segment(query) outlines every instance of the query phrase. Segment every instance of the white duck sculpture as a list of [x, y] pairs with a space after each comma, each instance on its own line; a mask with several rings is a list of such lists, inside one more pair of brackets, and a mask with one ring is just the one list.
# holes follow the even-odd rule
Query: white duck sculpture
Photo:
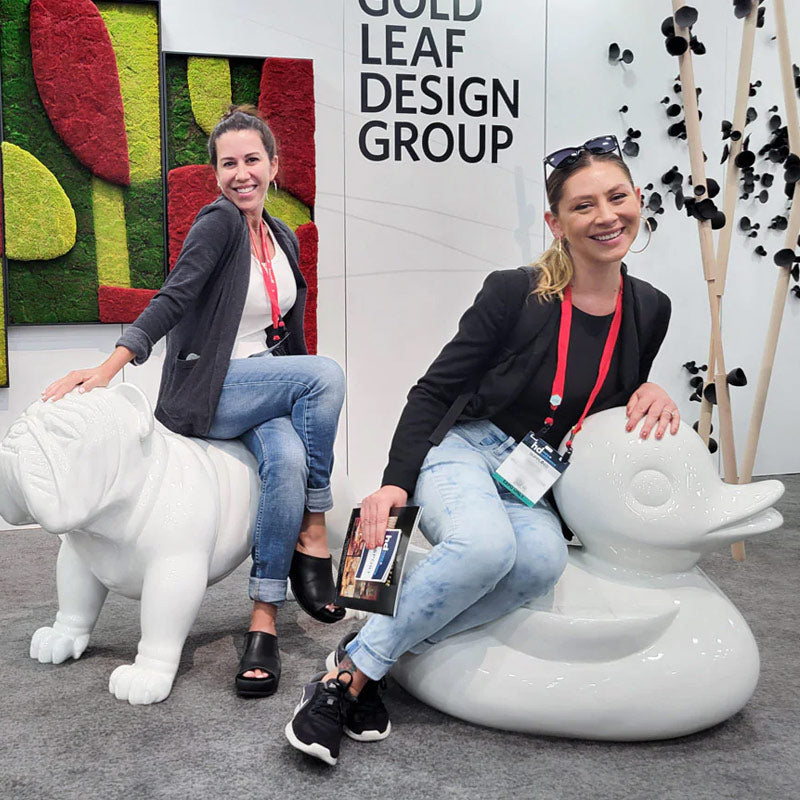
[[781, 526], [783, 517], [772, 507], [785, 489], [776, 479], [738, 486], [722, 483], [710, 454], [692, 428], [682, 424], [677, 435], [642, 440], [637, 431], [625, 432], [625, 410], [618, 407], [590, 417], [576, 438], [572, 463], [554, 489], [563, 517], [584, 546], [571, 549], [568, 566], [553, 591], [496, 621], [449, 638], [421, 655], [406, 655], [396, 664], [392, 675], [411, 693], [434, 708], [477, 724], [531, 733], [604, 740], [654, 740], [689, 734], [721, 722], [740, 710], [753, 694], [759, 675], [759, 651], [748, 625], [732, 603], [696, 565], [703, 553]]

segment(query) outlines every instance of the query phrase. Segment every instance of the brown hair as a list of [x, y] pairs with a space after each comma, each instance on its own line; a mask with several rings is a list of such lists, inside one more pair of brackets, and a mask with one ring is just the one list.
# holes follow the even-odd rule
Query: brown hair
[[[569, 251], [569, 245], [565, 238], [561, 240], [555, 239], [548, 249], [544, 251], [532, 265], [538, 269], [538, 283], [532, 294], [536, 296], [540, 302], [563, 299], [563, 292], [572, 279], [574, 267]], [[614, 164], [622, 170], [630, 184], [634, 186], [633, 178], [627, 165], [616, 152], [595, 154], [583, 149], [573, 163], [552, 170], [546, 182], [546, 192], [550, 211], [557, 216], [566, 181], [578, 171], [589, 166], [595, 162], [606, 162]]]
[[217, 162], [217, 141], [220, 136], [230, 131], [249, 130], [254, 130], [259, 134], [271, 162], [275, 158], [277, 147], [275, 137], [256, 107], [250, 105], [230, 105], [214, 128], [209, 137], [207, 145], [211, 165], [216, 168]]

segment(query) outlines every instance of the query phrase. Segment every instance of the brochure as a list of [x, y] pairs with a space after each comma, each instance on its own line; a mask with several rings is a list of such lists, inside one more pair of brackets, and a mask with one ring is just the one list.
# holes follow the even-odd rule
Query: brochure
[[383, 546], [369, 550], [365, 547], [361, 534], [361, 508], [353, 508], [341, 556], [338, 575], [336, 605], [393, 616], [399, 595], [408, 543], [417, 527], [422, 509], [417, 506], [404, 506], [391, 509]]

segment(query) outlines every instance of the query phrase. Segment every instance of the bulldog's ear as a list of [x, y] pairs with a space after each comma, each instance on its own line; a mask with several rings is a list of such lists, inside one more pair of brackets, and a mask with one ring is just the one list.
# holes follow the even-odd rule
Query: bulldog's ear
[[123, 382], [114, 386], [109, 390], [122, 396], [134, 407], [137, 412], [138, 420], [138, 430], [139, 438], [143, 439], [147, 437], [153, 432], [154, 426], [154, 421], [152, 408], [146, 396], [139, 388], [132, 384]]

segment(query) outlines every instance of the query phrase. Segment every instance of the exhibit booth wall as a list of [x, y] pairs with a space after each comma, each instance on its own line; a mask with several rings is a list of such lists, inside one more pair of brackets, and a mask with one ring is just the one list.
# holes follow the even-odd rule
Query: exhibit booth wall
[[[172, 53], [313, 59], [316, 109], [317, 195], [313, 218], [319, 230], [318, 351], [339, 361], [346, 369], [348, 394], [337, 443], [337, 465], [348, 472], [358, 495], [378, 487], [391, 436], [408, 391], [448, 339], [489, 272], [528, 263], [546, 246], [542, 155], [600, 134], [638, 131], [639, 156], [628, 159], [636, 182], [662, 194], [664, 213], [646, 211], [659, 223], [647, 250], [626, 260], [631, 273], [654, 283], [673, 299], [672, 325], [650, 376], [670, 392], [688, 423], [699, 418], [699, 404], [691, 401], [685, 361], [707, 362], [710, 321], [696, 222], [678, 209], [660, 177], [674, 165], [689, 175], [687, 142], [668, 135], [664, 99], [681, 102], [674, 89], [679, 64], [666, 52], [659, 27], [672, 4], [617, 0], [609, 5], [586, 0], [455, 0], [389, 2], [384, 16], [382, 0], [228, 0], [161, 0], [161, 47]], [[772, 165], [776, 180], [766, 203], [753, 197], [737, 205], [737, 220], [745, 214], [762, 225], [757, 240], [735, 229], [722, 315], [726, 367], [742, 367], [751, 382], [731, 391], [737, 451], [743, 449], [777, 271], [771, 256], [784, 245], [781, 232], [767, 229], [772, 218], [787, 212], [780, 165]], [[4, 431], [49, 382], [69, 370], [99, 363], [112, 348], [124, 325], [12, 326], [8, 332], [10, 388], [0, 390], [0, 426]], [[726, 0], [703, 3], [695, 30], [708, 52], [694, 59], [709, 176], [724, 184], [720, 122], [732, 116], [742, 26]], [[800, 383], [796, 349], [800, 299], [789, 295], [754, 473], [800, 473], [800, 456], [790, 435]], [[759, 115], [748, 127], [754, 151], [768, 139], [768, 109], [776, 103], [784, 120], [774, 25], [768, 14], [757, 34], [753, 79], [763, 82], [750, 102]], [[144, 366], [126, 368], [119, 378], [137, 384], [155, 401], [164, 343]], [[788, 12], [793, 54], [800, 60], [800, 8], [791, 3]], [[633, 51], [633, 63], [611, 62], [607, 56], [611, 41]], [[424, 9], [419, 17], [403, 17], [397, 9]], [[768, 251], [765, 258], [753, 253], [759, 243]]]

